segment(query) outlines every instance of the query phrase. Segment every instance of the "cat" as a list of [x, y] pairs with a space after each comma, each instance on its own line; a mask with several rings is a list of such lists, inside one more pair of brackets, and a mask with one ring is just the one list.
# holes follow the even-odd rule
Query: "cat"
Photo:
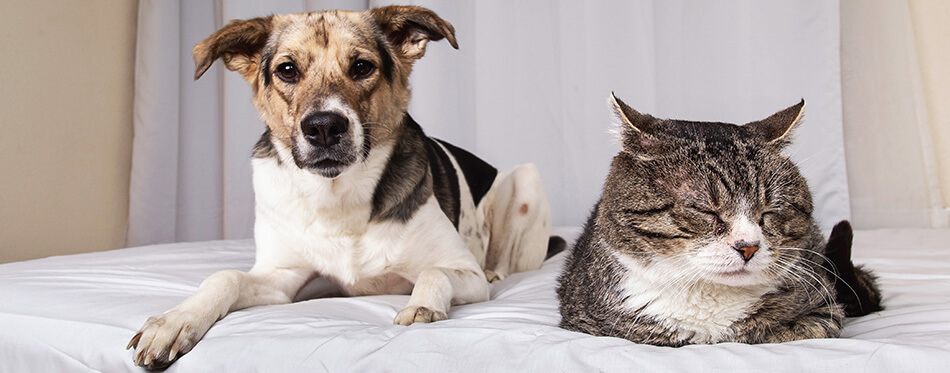
[[611, 94], [611, 102], [619, 122], [620, 152], [613, 159], [603, 191], [564, 266], [557, 290], [562, 318], [561, 327], [594, 335], [626, 338], [633, 342], [669, 346], [726, 342], [777, 343], [802, 339], [839, 337], [844, 316], [860, 316], [883, 309], [875, 275], [851, 262], [852, 227], [846, 220], [836, 225], [827, 244], [813, 216], [813, 202], [808, 186], [795, 164], [782, 154], [793, 128], [801, 119], [805, 100], [765, 119], [740, 126], [731, 124], [658, 119], [636, 111]]

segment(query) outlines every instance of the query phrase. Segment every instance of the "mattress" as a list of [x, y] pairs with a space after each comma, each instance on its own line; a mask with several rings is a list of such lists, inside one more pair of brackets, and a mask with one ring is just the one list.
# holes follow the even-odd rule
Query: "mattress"
[[[491, 285], [491, 301], [452, 308], [447, 321], [403, 327], [391, 323], [409, 296], [374, 296], [303, 300], [292, 304], [255, 307], [231, 313], [214, 325], [199, 344], [167, 371], [432, 371], [692, 371], [946, 371], [950, 365], [950, 230], [906, 230], [857, 231], [855, 237], [855, 261], [875, 270], [880, 277], [886, 310], [863, 317], [846, 320], [842, 338], [807, 340], [778, 344], [752, 345], [729, 343], [671, 348], [636, 344], [622, 339], [590, 336], [557, 328], [559, 318], [554, 281], [565, 258], [564, 252], [548, 260], [540, 270], [517, 274]], [[124, 350], [127, 342], [149, 316], [164, 312], [194, 292], [203, 278], [220, 269], [249, 270], [253, 261], [253, 241], [213, 241], [149, 246], [12, 263], [0, 265], [0, 371], [18, 372], [33, 371], [142, 371], [132, 365], [132, 352]]]

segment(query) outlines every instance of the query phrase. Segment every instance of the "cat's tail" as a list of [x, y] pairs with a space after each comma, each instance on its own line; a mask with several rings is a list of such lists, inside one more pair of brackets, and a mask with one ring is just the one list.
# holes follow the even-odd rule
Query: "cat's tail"
[[881, 302], [881, 294], [877, 284], [877, 278], [871, 271], [860, 266], [855, 266], [851, 260], [853, 232], [850, 223], [845, 220], [835, 225], [832, 231], [826, 247], [826, 255], [831, 263], [835, 289], [837, 294], [836, 301], [842, 305], [847, 316], [863, 316], [883, 309]]
[[550, 235], [547, 251], [545, 259], [548, 259], [561, 252], [566, 248], [567, 244], [565, 240], [561, 237], [557, 235]]

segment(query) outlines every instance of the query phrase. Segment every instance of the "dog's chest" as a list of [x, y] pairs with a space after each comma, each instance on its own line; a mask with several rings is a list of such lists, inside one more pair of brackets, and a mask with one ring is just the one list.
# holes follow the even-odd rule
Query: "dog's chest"
[[378, 173], [371, 169], [334, 179], [319, 178], [292, 167], [283, 167], [272, 159], [255, 159], [254, 164], [254, 182], [256, 201], [255, 235], [258, 247], [258, 258], [286, 265], [310, 265], [323, 276], [330, 277], [345, 287], [352, 286], [362, 281], [394, 271], [395, 255], [391, 223], [370, 223], [371, 201]]

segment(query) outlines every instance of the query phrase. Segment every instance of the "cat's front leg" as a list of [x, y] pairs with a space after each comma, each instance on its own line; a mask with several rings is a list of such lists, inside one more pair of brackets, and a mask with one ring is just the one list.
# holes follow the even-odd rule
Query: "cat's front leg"
[[732, 342], [755, 344], [766, 343], [779, 343], [805, 339], [826, 338], [836, 338], [840, 336], [843, 317], [843, 313], [840, 307], [836, 305], [830, 306], [826, 305], [789, 319], [787, 315], [780, 315], [781, 311], [763, 312], [755, 314], [746, 319], [735, 323], [732, 327], [733, 335]]

